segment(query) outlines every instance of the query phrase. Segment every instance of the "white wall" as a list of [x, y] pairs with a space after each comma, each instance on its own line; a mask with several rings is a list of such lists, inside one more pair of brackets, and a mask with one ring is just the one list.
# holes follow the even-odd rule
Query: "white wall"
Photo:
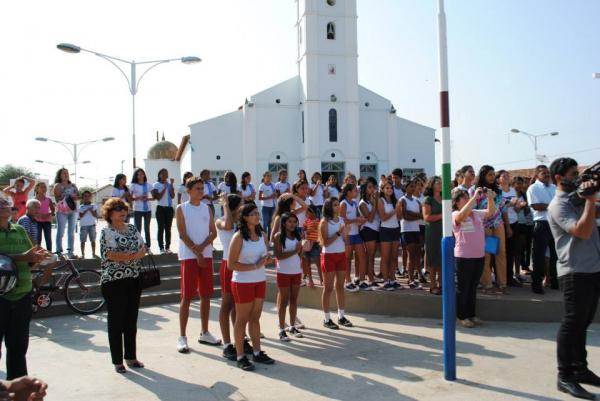
[[405, 168], [424, 168], [427, 175], [435, 175], [435, 130], [402, 118], [398, 117], [397, 121], [398, 127], [398, 133], [400, 140], [400, 148], [398, 152], [398, 158], [395, 163], [398, 167]]

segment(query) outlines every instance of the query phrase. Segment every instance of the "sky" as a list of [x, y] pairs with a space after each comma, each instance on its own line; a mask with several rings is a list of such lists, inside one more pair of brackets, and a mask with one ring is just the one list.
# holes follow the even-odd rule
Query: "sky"
[[[125, 79], [115, 67], [93, 54], [67, 54], [56, 49], [56, 44], [66, 42], [123, 59], [141, 61], [194, 55], [204, 60], [192, 66], [174, 62], [156, 67], [142, 80], [136, 97], [137, 155], [140, 161], [155, 141], [157, 130], [178, 146], [190, 124], [235, 110], [249, 96], [296, 75], [296, 10], [294, 0], [168, 1], [114, 1], [90, 2], [59, 0], [50, 1], [4, 2], [0, 7], [0, 31], [2, 59], [0, 66], [0, 139], [3, 151], [0, 165], [9, 163], [28, 167], [45, 178], [55, 175], [56, 165], [35, 163], [37, 159], [60, 164], [72, 162], [69, 152], [58, 144], [35, 142], [34, 137], [46, 137], [67, 142], [81, 142], [112, 136], [116, 141], [92, 144], [80, 152], [79, 161], [91, 161], [78, 167], [79, 184], [105, 184], [124, 165], [126, 174], [131, 172], [131, 99]], [[568, 154], [584, 165], [598, 161], [600, 154], [600, 79], [592, 79], [593, 72], [600, 72], [600, 0], [446, 0], [448, 39], [452, 158], [453, 169], [465, 164], [488, 164], [505, 169], [529, 167], [535, 164], [533, 146], [523, 134], [508, 136], [511, 127], [535, 134], [559, 131], [559, 136], [540, 138], [538, 152], [551, 158]], [[435, 128], [439, 127], [437, 32], [437, 0], [357, 0], [358, 24], [359, 83], [391, 100], [401, 117]]]

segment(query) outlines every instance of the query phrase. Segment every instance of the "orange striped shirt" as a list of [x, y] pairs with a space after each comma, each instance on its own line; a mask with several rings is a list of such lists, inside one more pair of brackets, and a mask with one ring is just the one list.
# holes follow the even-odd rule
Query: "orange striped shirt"
[[317, 242], [319, 239], [319, 235], [318, 230], [320, 221], [317, 219], [312, 219], [306, 218], [303, 227], [306, 233], [306, 239]]

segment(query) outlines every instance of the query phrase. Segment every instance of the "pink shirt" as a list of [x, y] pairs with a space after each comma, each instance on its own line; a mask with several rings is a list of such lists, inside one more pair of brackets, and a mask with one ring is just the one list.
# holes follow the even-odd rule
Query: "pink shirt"
[[28, 193], [24, 192], [12, 192], [11, 195], [13, 200], [14, 206], [14, 207], [18, 208], [18, 217], [20, 217], [26, 214], [26, 205], [28, 198]]
[[453, 231], [455, 238], [455, 247], [454, 256], [462, 258], [481, 258], [485, 256], [485, 240], [484, 221], [487, 210], [472, 210], [471, 214], [458, 226], [455, 219], [459, 212], [455, 210], [452, 215], [453, 223]]
[[43, 200], [39, 200], [40, 202], [40, 208], [39, 215], [40, 216], [36, 217], [36, 221], [41, 222], [50, 222], [52, 221], [52, 217], [50, 207], [51, 199], [45, 196]]

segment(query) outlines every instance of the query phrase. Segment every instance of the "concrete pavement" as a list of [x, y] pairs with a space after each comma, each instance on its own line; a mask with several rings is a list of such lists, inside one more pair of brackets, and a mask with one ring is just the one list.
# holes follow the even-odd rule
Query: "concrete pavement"
[[[28, 357], [30, 373], [46, 380], [50, 384], [48, 400], [66, 401], [77, 400], [232, 400], [327, 400], [354, 401], [358, 399], [387, 400], [533, 400], [544, 401], [570, 399], [556, 390], [555, 334], [558, 326], [554, 323], [525, 323], [491, 322], [475, 330], [458, 329], [457, 340], [459, 381], [452, 383], [443, 381], [442, 334], [440, 321], [430, 319], [394, 318], [371, 315], [348, 315], [356, 327], [335, 332], [321, 327], [322, 312], [312, 309], [301, 309], [299, 315], [306, 324], [305, 337], [286, 344], [277, 339], [275, 306], [267, 303], [262, 317], [263, 347], [277, 362], [271, 366], [259, 366], [255, 372], [245, 373], [221, 357], [221, 349], [199, 344], [195, 341], [200, 325], [196, 303], [187, 335], [193, 352], [187, 355], [178, 354], [174, 348], [178, 333], [178, 305], [174, 304], [143, 308], [139, 315], [138, 355], [148, 368], [119, 375], [112, 370], [107, 340], [105, 316], [65, 316], [33, 320], [31, 326], [31, 339]], [[590, 368], [600, 371], [600, 326], [594, 324], [588, 336]], [[215, 336], [220, 334], [217, 320], [218, 302], [213, 302], [210, 329]]]

